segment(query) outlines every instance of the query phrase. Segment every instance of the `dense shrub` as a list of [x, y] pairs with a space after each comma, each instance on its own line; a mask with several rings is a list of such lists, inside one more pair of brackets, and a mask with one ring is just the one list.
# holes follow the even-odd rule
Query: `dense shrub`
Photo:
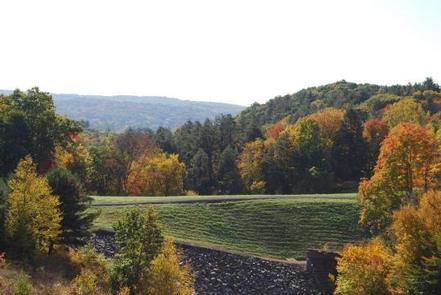
[[15, 295], [32, 295], [33, 291], [32, 283], [31, 282], [29, 277], [26, 273], [22, 272], [20, 272], [17, 277], [15, 287]]
[[152, 262], [150, 272], [148, 284], [148, 294], [153, 295], [189, 295], [194, 294], [193, 285], [193, 280], [190, 274], [190, 265], [187, 264], [180, 266], [178, 257], [173, 239], [166, 238], [160, 253], [155, 258]]
[[374, 240], [364, 245], [347, 245], [341, 253], [342, 257], [338, 259], [337, 272], [338, 270], [337, 286], [335, 294], [346, 295], [386, 295], [391, 294], [388, 279], [391, 269], [392, 256], [388, 249], [378, 240]]
[[92, 246], [87, 246], [77, 250], [70, 250], [69, 255], [71, 262], [79, 269], [79, 273], [75, 278], [72, 283], [73, 288], [78, 290], [82, 294], [94, 294], [109, 293], [111, 288], [110, 270], [111, 264], [103, 255], [96, 252]]
[[143, 212], [139, 210], [133, 210], [127, 213], [126, 217], [114, 226], [115, 234], [116, 251], [112, 271], [112, 277], [114, 290], [118, 290], [124, 287], [128, 287], [131, 295], [136, 294], [146, 286], [150, 268], [150, 264], [159, 252], [162, 245], [162, 236], [157, 221], [156, 213], [150, 208], [145, 217]]

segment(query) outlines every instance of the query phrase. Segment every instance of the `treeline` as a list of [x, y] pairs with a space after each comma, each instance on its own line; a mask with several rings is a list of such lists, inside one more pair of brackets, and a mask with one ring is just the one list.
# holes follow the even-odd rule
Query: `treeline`
[[71, 160], [64, 163], [72, 169], [80, 169], [89, 192], [99, 194], [167, 195], [180, 194], [299, 193], [355, 191], [360, 178], [371, 176], [377, 158], [381, 142], [391, 128], [401, 122], [417, 122], [431, 125], [437, 130], [440, 119], [438, 113], [441, 106], [441, 97], [438, 85], [428, 78], [425, 82], [412, 85], [383, 87], [372, 85], [341, 82], [300, 91], [286, 99], [277, 98], [264, 105], [251, 107], [236, 117], [226, 115], [202, 122], [187, 122], [175, 131], [160, 127], [155, 131], [143, 129], [131, 129], [119, 134], [87, 129], [64, 157]]
[[202, 122], [187, 122], [175, 131], [162, 127], [154, 131], [147, 129], [128, 129], [121, 133], [87, 129], [79, 123], [55, 114], [52, 99], [48, 94], [32, 89], [26, 93], [18, 91], [1, 99], [0, 147], [2, 151], [0, 161], [0, 173], [4, 179], [13, 171], [19, 160], [29, 153], [32, 157], [41, 173], [53, 167], [63, 167], [79, 178], [89, 194], [110, 195], [160, 195], [207, 194], [274, 193], [290, 193], [355, 191], [360, 178], [371, 176], [381, 142], [391, 128], [403, 121], [425, 123], [438, 129], [441, 98], [439, 86], [429, 78], [423, 82], [410, 85], [383, 86], [350, 83], [343, 81], [319, 87], [308, 88], [292, 95], [276, 98], [263, 105], [253, 105], [237, 116], [226, 115]]

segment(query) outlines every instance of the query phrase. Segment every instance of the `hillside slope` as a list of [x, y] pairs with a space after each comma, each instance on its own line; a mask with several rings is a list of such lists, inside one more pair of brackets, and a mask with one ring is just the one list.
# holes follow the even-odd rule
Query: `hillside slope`
[[255, 103], [240, 113], [239, 118], [243, 121], [255, 120], [259, 126], [270, 123], [274, 123], [290, 114], [291, 120], [294, 121], [301, 117], [318, 111], [326, 107], [345, 108], [359, 105], [375, 95], [387, 95], [406, 96], [411, 95], [417, 91], [432, 90], [439, 91], [439, 86], [431, 78], [427, 78], [421, 83], [402, 85], [398, 85], [384, 86], [366, 83], [360, 84], [344, 81], [344, 80], [325, 85], [303, 89], [295, 93], [276, 97], [263, 104]]
[[[81, 95], [73, 94], [52, 94], [57, 112], [72, 119], [88, 122], [90, 128], [103, 129], [109, 129], [113, 131], [122, 131], [128, 127], [157, 129], [159, 127], [165, 127], [174, 129], [182, 125], [188, 120], [195, 121], [203, 121], [206, 119], [213, 119], [217, 116], [223, 114], [228, 114], [235, 115], [242, 111], [246, 107], [238, 105], [224, 103], [204, 102], [186, 100], [182, 100], [174, 98], [153, 96], [130, 96], [126, 95], [114, 96]], [[11, 90], [0, 90], [0, 93], [6, 94], [10, 94]]]

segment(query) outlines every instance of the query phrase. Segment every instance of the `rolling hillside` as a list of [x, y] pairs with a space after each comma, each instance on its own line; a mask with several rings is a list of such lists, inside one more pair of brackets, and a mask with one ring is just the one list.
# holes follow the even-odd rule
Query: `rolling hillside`
[[[365, 102], [369, 100], [375, 100], [370, 102], [379, 104], [383, 100], [383, 107], [388, 103], [392, 103], [396, 101], [387, 101], [392, 95], [398, 99], [403, 97], [412, 95], [419, 91], [429, 90], [440, 91], [439, 85], [434, 82], [431, 78], [426, 78], [424, 82], [404, 85], [392, 85], [388, 86], [365, 83], [362, 84], [350, 82], [344, 80], [325, 85], [306, 88], [295, 93], [273, 98], [263, 104], [255, 103], [240, 113], [239, 118], [244, 121], [254, 119], [259, 126], [270, 123], [273, 123], [289, 115], [293, 122], [301, 117], [318, 111], [327, 107], [332, 107], [341, 109], [345, 109], [349, 107], [358, 107]], [[418, 99], [429, 108], [434, 108], [432, 100], [419, 93]], [[439, 107], [435, 107], [435, 111], [439, 111]]]
[[[137, 128], [149, 128], [154, 130], [160, 127], [165, 127], [174, 129], [182, 125], [188, 120], [197, 121], [203, 121], [208, 118], [212, 119], [221, 114], [228, 114], [235, 115], [242, 111], [246, 107], [242, 106], [224, 103], [204, 102], [186, 100], [182, 100], [174, 98], [153, 96], [129, 96], [125, 95], [117, 96], [104, 96], [88, 95], [66, 94], [52, 94], [57, 113], [64, 115], [72, 119], [84, 121], [88, 123], [90, 128], [107, 129], [118, 132], [130, 127]], [[0, 93], [7, 94], [12, 92], [8, 90], [0, 90]]]
[[[261, 196], [225, 196], [201, 197], [200, 202], [195, 201], [199, 197], [145, 197], [95, 197], [95, 204], [108, 204], [95, 208], [102, 211], [95, 224], [96, 228], [109, 228], [129, 210], [133, 208], [132, 204], [144, 202], [139, 208], [145, 209], [152, 204], [159, 213], [165, 233], [175, 236], [179, 240], [196, 244], [236, 251], [267, 257], [282, 258], [304, 258], [307, 248], [321, 248], [327, 243], [338, 248], [345, 243], [357, 241], [365, 237], [362, 231], [358, 226], [358, 208], [355, 198], [355, 194], [328, 194], [323, 195]], [[248, 197], [247, 201], [238, 197]], [[212, 197], [215, 202], [209, 202]], [[171, 203], [164, 203], [169, 199]]]

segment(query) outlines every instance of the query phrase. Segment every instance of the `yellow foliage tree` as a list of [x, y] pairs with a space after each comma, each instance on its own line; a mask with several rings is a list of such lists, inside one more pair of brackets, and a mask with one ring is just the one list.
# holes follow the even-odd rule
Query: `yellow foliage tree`
[[260, 193], [264, 192], [265, 188], [265, 184], [263, 172], [263, 163], [265, 152], [268, 146], [272, 144], [273, 140], [267, 140], [257, 139], [252, 142], [246, 143], [244, 149], [239, 157], [238, 162], [238, 166], [239, 172], [247, 190], [252, 193]]
[[428, 121], [430, 115], [424, 110], [422, 105], [413, 98], [405, 98], [395, 103], [387, 109], [384, 114], [383, 119], [388, 125], [391, 129], [392, 128], [402, 123], [413, 123], [421, 125], [425, 125]]
[[64, 146], [56, 145], [54, 151], [53, 158], [54, 156], [54, 163], [56, 167], [65, 168], [69, 170], [73, 173], [79, 176], [81, 181], [84, 182], [88, 179], [87, 178], [90, 173], [90, 167], [92, 159], [88, 150], [85, 145], [78, 141], [74, 141], [68, 145]]
[[391, 294], [391, 287], [389, 281], [389, 277], [391, 273], [393, 257], [389, 250], [383, 244], [380, 240], [377, 239], [363, 245], [347, 245], [340, 254], [342, 257], [337, 259], [337, 265], [338, 277], [337, 277], [335, 294], [346, 295], [384, 295]]
[[193, 284], [193, 280], [190, 274], [190, 265], [180, 266], [173, 239], [167, 237], [164, 241], [163, 247], [161, 251], [151, 263], [148, 284], [148, 294], [153, 295], [189, 295], [194, 294]]
[[326, 108], [318, 112], [310, 115], [309, 118], [313, 119], [317, 123], [319, 127], [321, 136], [327, 147], [330, 147], [332, 144], [332, 140], [335, 135], [340, 129], [342, 125], [344, 117], [344, 113], [342, 110], [334, 108]]
[[158, 153], [141, 155], [136, 161], [132, 162], [129, 172], [127, 184], [128, 191], [132, 194], [137, 195], [179, 195], [183, 194], [183, 187], [186, 171], [185, 164], [179, 161], [178, 155], [174, 154], [170, 155], [162, 152]]
[[57, 196], [52, 195], [50, 187], [47, 182], [46, 178], [38, 175], [34, 164], [30, 156], [27, 156], [19, 162], [14, 174], [8, 182], [10, 193], [7, 202], [7, 210], [5, 224], [5, 228], [8, 241], [13, 245], [18, 254], [24, 255], [31, 254], [35, 251], [40, 252], [48, 252], [57, 240], [61, 231], [61, 214], [59, 208], [59, 200]]
[[397, 261], [395, 267], [395, 271], [394, 278], [399, 290], [405, 294], [440, 294], [441, 290], [441, 192], [429, 191], [421, 199], [418, 206], [406, 206], [394, 213], [394, 220], [391, 227], [391, 231], [394, 237]]

